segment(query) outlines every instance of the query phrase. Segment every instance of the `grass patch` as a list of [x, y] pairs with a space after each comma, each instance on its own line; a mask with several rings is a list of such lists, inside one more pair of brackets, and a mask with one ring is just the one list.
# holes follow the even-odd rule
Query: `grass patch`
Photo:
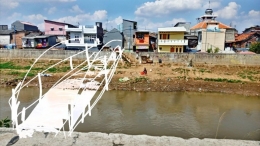
[[239, 83], [243, 81], [239, 80], [229, 79], [221, 78], [206, 78], [202, 80], [207, 81], [219, 82], [223, 82], [234, 83]]
[[52, 73], [56, 73], [57, 72], [57, 68], [54, 67], [47, 70]]
[[145, 77], [137, 77], [131, 82], [134, 83], [146, 81], [149, 79]]
[[259, 74], [260, 72], [258, 71], [250, 71], [246, 70], [238, 73], [237, 72], [237, 76], [243, 79], [249, 79], [251, 81], [256, 81], [257, 77], [253, 76]]
[[20, 66], [15, 66], [13, 62], [7, 62], [3, 63], [0, 63], [0, 69], [22, 69], [22, 67]]

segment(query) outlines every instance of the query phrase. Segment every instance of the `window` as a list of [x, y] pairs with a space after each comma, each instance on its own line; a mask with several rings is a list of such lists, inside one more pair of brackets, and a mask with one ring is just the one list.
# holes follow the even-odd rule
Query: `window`
[[79, 36], [76, 36], [75, 34], [75, 41], [78, 42], [79, 42]]
[[59, 28], [59, 31], [63, 31], [63, 28]]
[[50, 28], [52, 32], [53, 30], [54, 32], [54, 28]]
[[170, 39], [170, 35], [168, 33], [168, 39]]
[[135, 38], [135, 35], [133, 35], [133, 38]]
[[161, 46], [159, 49], [160, 50], [162, 50]]

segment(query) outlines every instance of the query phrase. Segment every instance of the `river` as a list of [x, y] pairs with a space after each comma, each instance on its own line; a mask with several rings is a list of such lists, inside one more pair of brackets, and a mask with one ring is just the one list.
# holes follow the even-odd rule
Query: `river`
[[[232, 139], [255, 140], [260, 140], [260, 97], [249, 97], [238, 95], [232, 95], [217, 93], [205, 93], [183, 92], [146, 92], [124, 91], [109, 91], [104, 93], [104, 95], [92, 111], [92, 116], [87, 116], [84, 123], [79, 125], [76, 130], [80, 132], [94, 132], [117, 133], [121, 133], [134, 135], [141, 134], [156, 136], [173, 136], [185, 138], [190, 138], [194, 137], [199, 138], [207, 138]], [[11, 94], [11, 88], [0, 88], [0, 120], [10, 115], [11, 111], [7, 102]], [[37, 98], [38, 92], [37, 88], [29, 88], [24, 89], [21, 93], [19, 99], [21, 102], [21, 107], [30, 105]]]

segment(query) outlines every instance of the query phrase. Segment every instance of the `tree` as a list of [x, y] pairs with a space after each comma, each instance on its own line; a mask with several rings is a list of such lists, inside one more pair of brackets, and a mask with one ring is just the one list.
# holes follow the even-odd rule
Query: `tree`
[[260, 54], [260, 42], [254, 42], [256, 43], [252, 43], [250, 47], [249, 51], [256, 52], [254, 53]]

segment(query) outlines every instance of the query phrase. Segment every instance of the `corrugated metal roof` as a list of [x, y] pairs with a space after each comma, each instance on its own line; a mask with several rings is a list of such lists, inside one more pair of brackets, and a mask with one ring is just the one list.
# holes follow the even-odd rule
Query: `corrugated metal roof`
[[3, 35], [9, 35], [14, 31], [12, 30], [0, 30], [0, 34]]

